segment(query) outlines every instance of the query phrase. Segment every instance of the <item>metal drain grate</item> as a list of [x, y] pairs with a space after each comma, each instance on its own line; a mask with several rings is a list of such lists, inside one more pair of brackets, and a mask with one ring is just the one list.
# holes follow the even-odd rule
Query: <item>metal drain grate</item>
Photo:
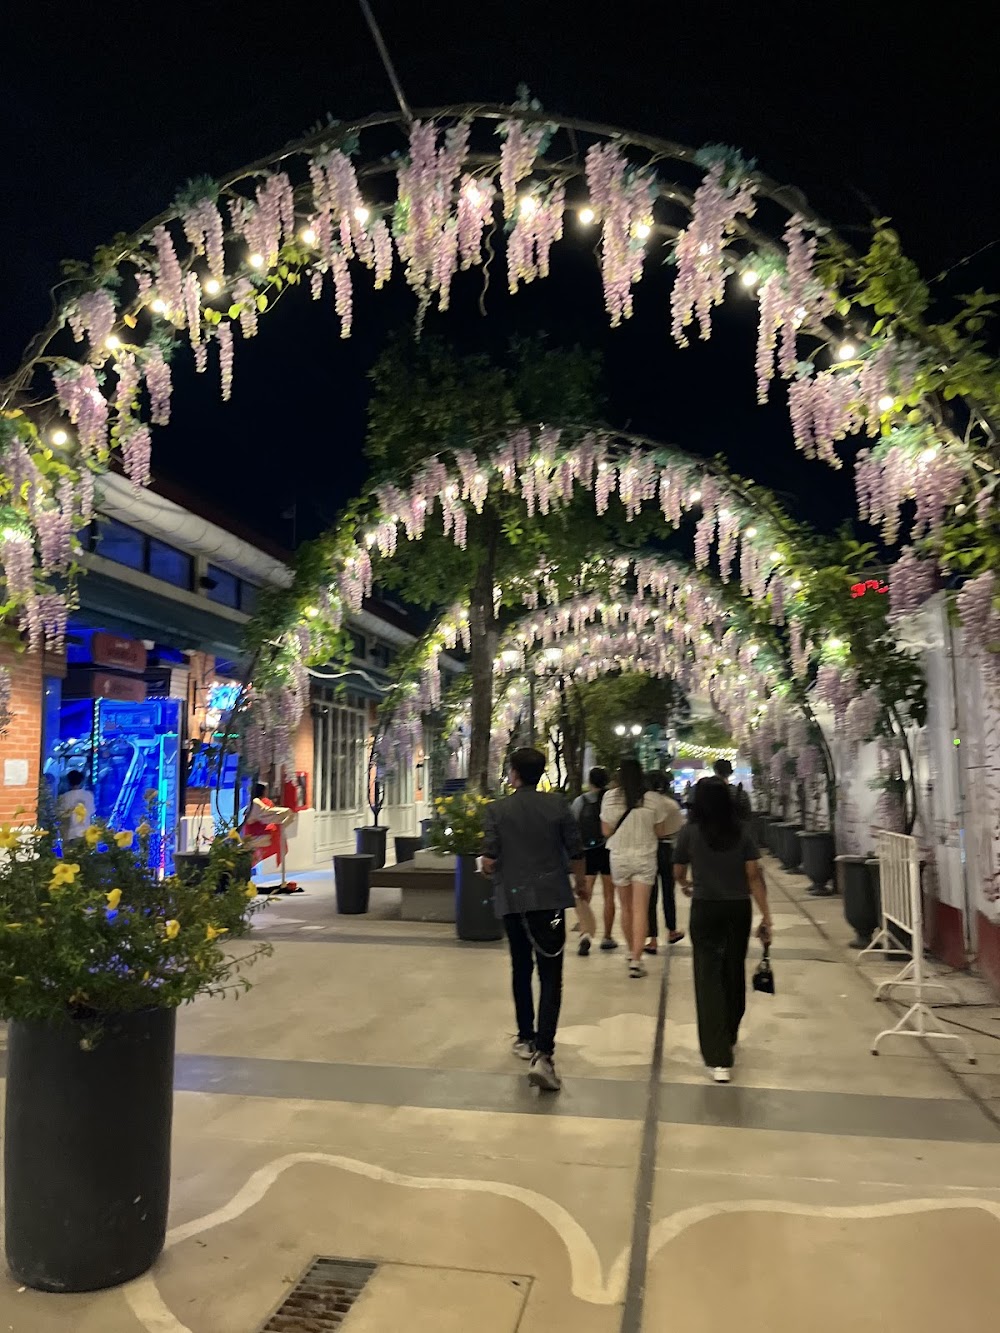
[[320, 1257], [315, 1259], [278, 1308], [263, 1326], [259, 1333], [330, 1333], [341, 1328], [348, 1314], [377, 1267], [374, 1263]]

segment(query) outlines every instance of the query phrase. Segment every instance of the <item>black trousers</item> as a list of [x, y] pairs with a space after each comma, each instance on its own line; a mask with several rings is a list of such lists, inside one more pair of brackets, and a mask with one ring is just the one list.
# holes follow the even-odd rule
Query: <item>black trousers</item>
[[752, 920], [751, 900], [718, 901], [695, 897], [691, 903], [690, 923], [696, 1003], [700, 1048], [706, 1066], [730, 1068], [733, 1063], [733, 1053], [746, 1005], [745, 966]]
[[[531, 911], [521, 915], [506, 915], [503, 919], [510, 950], [513, 994], [519, 1039], [533, 1042], [541, 1053], [550, 1056], [554, 1053], [556, 1030], [561, 1006], [565, 927], [564, 911]], [[540, 990], [536, 1027], [532, 980], [533, 970], [537, 966]]]
[[658, 935], [657, 906], [661, 883], [662, 891], [663, 915], [668, 932], [676, 932], [677, 925], [672, 858], [672, 842], [668, 840], [659, 840], [657, 850], [657, 880], [651, 885], [647, 937], [655, 940]]

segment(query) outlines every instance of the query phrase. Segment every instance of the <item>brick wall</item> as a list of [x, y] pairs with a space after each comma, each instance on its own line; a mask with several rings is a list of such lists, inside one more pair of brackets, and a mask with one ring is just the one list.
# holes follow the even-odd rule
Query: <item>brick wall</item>
[[[41, 746], [42, 714], [43, 660], [42, 653], [17, 653], [7, 646], [0, 645], [0, 665], [8, 670], [11, 682], [11, 710], [13, 717], [7, 731], [0, 739], [0, 822], [30, 823], [36, 814]], [[28, 762], [27, 783], [11, 787], [6, 784], [5, 764], [7, 760]], [[15, 814], [19, 807], [25, 807], [21, 814]]]

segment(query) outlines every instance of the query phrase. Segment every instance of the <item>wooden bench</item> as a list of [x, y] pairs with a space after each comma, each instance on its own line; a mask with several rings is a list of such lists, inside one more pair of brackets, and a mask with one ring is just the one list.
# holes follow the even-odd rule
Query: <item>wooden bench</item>
[[445, 868], [408, 861], [371, 872], [371, 886], [401, 889], [401, 919], [407, 921], [456, 922], [455, 895], [455, 871], [453, 867]]

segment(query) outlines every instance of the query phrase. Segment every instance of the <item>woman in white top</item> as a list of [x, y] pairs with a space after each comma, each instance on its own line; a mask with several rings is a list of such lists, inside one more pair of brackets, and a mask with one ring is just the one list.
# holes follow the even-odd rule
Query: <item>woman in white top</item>
[[656, 793], [646, 791], [642, 768], [636, 759], [624, 759], [619, 769], [616, 785], [605, 794], [601, 807], [601, 823], [610, 855], [611, 877], [619, 895], [623, 930], [629, 950], [629, 975], [635, 979], [647, 974], [642, 958], [647, 932], [650, 891], [656, 877], [658, 840], [666, 834], [664, 805]]

